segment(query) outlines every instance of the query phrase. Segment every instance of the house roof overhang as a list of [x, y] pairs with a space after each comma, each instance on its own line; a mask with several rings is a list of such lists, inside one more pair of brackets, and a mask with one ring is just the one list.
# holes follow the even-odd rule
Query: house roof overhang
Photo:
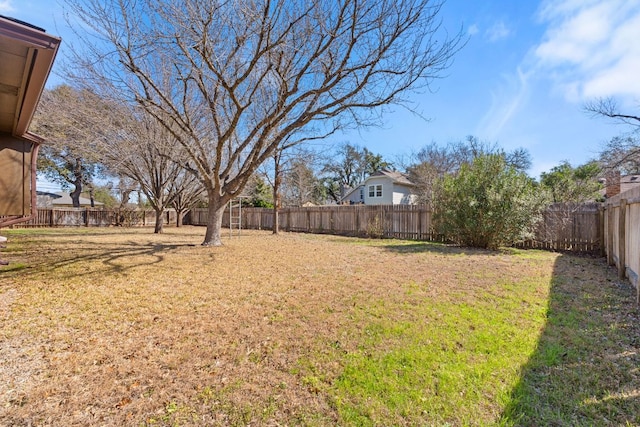
[[43, 29], [34, 26], [27, 23], [0, 15], [0, 132], [27, 139], [37, 144], [43, 142], [42, 138], [28, 131], [32, 119], [61, 42], [60, 38], [46, 33]]

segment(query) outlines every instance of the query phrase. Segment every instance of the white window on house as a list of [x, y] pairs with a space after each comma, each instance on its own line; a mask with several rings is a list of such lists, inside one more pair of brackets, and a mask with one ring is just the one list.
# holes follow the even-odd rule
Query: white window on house
[[369, 197], [371, 198], [378, 197], [382, 197], [382, 184], [379, 184], [375, 185], [369, 185], [368, 189]]
[[364, 199], [364, 187], [361, 187], [359, 191], [360, 195], [360, 201], [363, 201]]

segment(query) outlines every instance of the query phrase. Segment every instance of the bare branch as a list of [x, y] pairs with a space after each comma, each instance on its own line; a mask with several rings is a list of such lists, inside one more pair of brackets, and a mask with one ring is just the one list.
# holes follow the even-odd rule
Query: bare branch
[[621, 123], [627, 124], [640, 127], [640, 116], [620, 113], [617, 103], [615, 99], [608, 97], [610, 98], [602, 98], [586, 103], [584, 107], [585, 111], [592, 114], [593, 117], [603, 116], [606, 117], [611, 118]]

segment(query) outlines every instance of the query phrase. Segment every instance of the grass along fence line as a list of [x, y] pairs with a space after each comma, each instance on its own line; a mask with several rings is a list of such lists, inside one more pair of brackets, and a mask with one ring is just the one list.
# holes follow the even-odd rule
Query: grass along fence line
[[[375, 206], [355, 205], [350, 206], [293, 207], [281, 209], [279, 215], [280, 229], [284, 231], [366, 237], [376, 237], [432, 241], [443, 241], [444, 237], [434, 233], [433, 214], [426, 206], [402, 205], [385, 205]], [[599, 204], [569, 205], [558, 204], [550, 207], [545, 212], [535, 238], [517, 245], [519, 248], [570, 251], [581, 253], [596, 253], [602, 249], [603, 233], [603, 218]], [[155, 215], [154, 211], [98, 209], [39, 209], [37, 218], [13, 227], [58, 227], [75, 226], [98, 227], [117, 225], [132, 226], [155, 225]], [[264, 208], [241, 208], [241, 227], [245, 229], [272, 230], [274, 221], [273, 210]], [[208, 209], [192, 209], [183, 220], [183, 224], [206, 225]], [[176, 212], [168, 209], [163, 218], [165, 224], [170, 226], [176, 223]], [[229, 227], [230, 218], [228, 209], [223, 218], [223, 227]]]
[[388, 425], [640, 425], [639, 318], [630, 296], [631, 290], [603, 260], [557, 253], [513, 249], [496, 252], [451, 247], [434, 243], [286, 233], [277, 237], [266, 231], [245, 230], [239, 238], [224, 237], [224, 248], [201, 248], [202, 228], [187, 226], [156, 235], [143, 228], [66, 228], [6, 230], [11, 242], [3, 256], [12, 263], [0, 269], [0, 425], [74, 425], [205, 426], [252, 425], [361, 426]]
[[[352, 205], [350, 206], [330, 206], [282, 208], [279, 213], [280, 229], [286, 231], [366, 237], [377, 237], [431, 241], [442, 241], [444, 237], [435, 233], [432, 212], [427, 206], [413, 205], [382, 205], [376, 206]], [[601, 250], [602, 232], [600, 205], [593, 203], [580, 205], [562, 204], [551, 205], [543, 214], [543, 220], [538, 228], [535, 239], [518, 244], [519, 248], [570, 251], [581, 253], [595, 253]], [[242, 228], [264, 230], [273, 228], [273, 210], [264, 208], [241, 208]], [[193, 209], [185, 220], [193, 225], [206, 225], [207, 209]], [[228, 210], [223, 219], [223, 226], [229, 227], [229, 215]]]

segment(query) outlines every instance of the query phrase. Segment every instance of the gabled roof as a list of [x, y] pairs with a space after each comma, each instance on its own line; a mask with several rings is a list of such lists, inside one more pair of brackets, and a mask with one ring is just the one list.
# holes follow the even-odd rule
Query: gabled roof
[[[41, 197], [50, 198], [50, 205], [55, 206], [72, 206], [73, 202], [71, 198], [69, 193], [63, 192], [52, 193], [48, 192], [41, 191], [37, 191], [37, 195]], [[85, 197], [80, 196], [79, 201], [81, 206], [90, 206], [91, 200]], [[102, 206], [103, 203], [94, 200], [94, 206]]]
[[342, 196], [340, 200], [343, 201], [348, 199], [353, 193], [362, 188], [363, 188], [363, 183], [352, 188], [345, 192], [344, 196]]
[[395, 183], [410, 186], [415, 186], [415, 184], [409, 180], [407, 176], [401, 172], [395, 171], [391, 171], [384, 169], [369, 176], [367, 179], [374, 177], [384, 176], [389, 178]]
[[5, 133], [42, 143], [42, 139], [28, 132], [28, 129], [55, 58], [61, 41], [59, 37], [47, 34], [43, 29], [21, 21], [0, 15], [0, 133]]

